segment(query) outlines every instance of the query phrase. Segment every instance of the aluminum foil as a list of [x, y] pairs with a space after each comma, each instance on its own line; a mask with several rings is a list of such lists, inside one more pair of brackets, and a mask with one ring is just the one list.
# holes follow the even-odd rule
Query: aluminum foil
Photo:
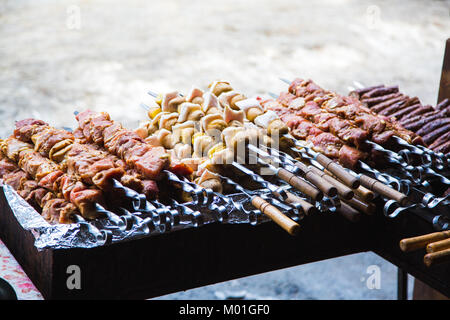
[[[234, 224], [245, 223], [255, 225], [269, 220], [258, 211], [253, 209], [248, 196], [238, 193], [227, 196], [228, 202], [224, 202], [223, 198], [215, 198], [212, 205], [205, 206], [188, 203], [182, 204], [197, 212], [197, 215], [181, 215], [176, 223], [172, 222], [168, 225], [162, 225], [154, 222], [151, 217], [138, 213], [130, 213], [129, 216], [131, 221], [127, 226], [118, 224], [106, 218], [100, 218], [92, 221], [67, 224], [50, 224], [10, 186], [5, 184], [0, 184], [9, 205], [16, 219], [24, 229], [31, 232], [35, 238], [35, 245], [39, 250], [48, 249], [91, 248], [129, 240], [152, 236], [188, 228], [194, 228], [213, 223], [227, 223]], [[264, 192], [259, 191], [258, 195], [264, 196]], [[220, 206], [221, 210], [217, 210]]]

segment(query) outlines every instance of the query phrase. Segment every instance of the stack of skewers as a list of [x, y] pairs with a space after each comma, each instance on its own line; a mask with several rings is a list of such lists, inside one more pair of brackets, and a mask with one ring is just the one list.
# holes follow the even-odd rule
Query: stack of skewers
[[[260, 97], [249, 98], [233, 89], [227, 81], [216, 81], [203, 89], [194, 86], [186, 95], [178, 92], [159, 94], [151, 92], [142, 106], [146, 109], [149, 119], [133, 132], [112, 120], [107, 113], [87, 111], [75, 114], [79, 127], [73, 132], [52, 127], [40, 120], [30, 119], [18, 121], [13, 135], [1, 141], [0, 173], [4, 183], [9, 184], [51, 223], [76, 223], [109, 218], [114, 224], [125, 228], [134, 223], [146, 224], [161, 231], [168, 230], [186, 220], [200, 222], [205, 211], [213, 212], [215, 221], [227, 222], [231, 211], [239, 211], [248, 216], [247, 222], [257, 223], [267, 216], [292, 235], [299, 232], [301, 219], [311, 214], [324, 213], [338, 213], [352, 221], [358, 220], [362, 214], [375, 214], [374, 198], [380, 196], [384, 201], [384, 213], [392, 218], [411, 209], [429, 220], [430, 211], [448, 206], [448, 200], [436, 191], [450, 184], [447, 178], [447, 158], [426, 148], [420, 136], [377, 115], [355, 98], [324, 90], [311, 81], [297, 79], [290, 84], [289, 90], [274, 98]], [[236, 199], [235, 194], [246, 200], [245, 205]]]

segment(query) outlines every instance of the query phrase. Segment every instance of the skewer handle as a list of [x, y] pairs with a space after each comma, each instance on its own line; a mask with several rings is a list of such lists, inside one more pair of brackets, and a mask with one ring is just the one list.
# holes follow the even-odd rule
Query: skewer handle
[[301, 198], [296, 195], [289, 192], [286, 192], [287, 197], [284, 201], [288, 202], [289, 203], [299, 203], [301, 206], [306, 216], [307, 215], [315, 214], [318, 212], [317, 208], [308, 202]]
[[355, 176], [346, 171], [343, 167], [338, 164], [334, 162], [323, 154], [318, 154], [316, 158], [317, 161], [328, 170], [334, 174], [337, 177], [346, 185], [353, 189], [357, 188], [360, 184], [359, 179]]
[[275, 207], [269, 203], [259, 196], [252, 197], [252, 204], [264, 214], [271, 218], [273, 221], [285, 230], [292, 235], [296, 235], [300, 229], [300, 225], [285, 215]]
[[342, 199], [347, 200], [351, 199], [354, 195], [354, 194], [353, 190], [338, 180], [329, 175], [317, 168], [312, 166], [307, 167], [315, 173], [325, 180], [327, 181], [336, 187], [338, 195], [342, 198]]
[[408, 238], [404, 239], [400, 241], [400, 247], [402, 251], [407, 252], [416, 250], [424, 248], [430, 243], [440, 241], [445, 239], [450, 238], [450, 231], [442, 231], [416, 237]]
[[437, 264], [450, 261], [450, 249], [440, 251], [426, 254], [424, 257], [424, 262], [427, 267]]
[[367, 188], [388, 198], [396, 201], [402, 206], [407, 205], [408, 201], [408, 197], [404, 194], [399, 192], [377, 180], [369, 177], [365, 175], [361, 175], [360, 180], [362, 185]]
[[450, 239], [444, 239], [446, 240], [442, 240], [428, 244], [426, 248], [427, 252], [430, 253], [436, 252], [448, 249], [450, 249]]
[[374, 193], [370, 190], [364, 187], [364, 186], [360, 186], [356, 189], [354, 189], [354, 193], [360, 198], [367, 202], [368, 202], [372, 201], [375, 197]]
[[344, 202], [341, 201], [341, 204], [339, 208], [337, 208], [337, 212], [343, 216], [348, 220], [352, 222], [355, 222], [359, 221], [361, 214], [355, 209], [350, 206]]
[[355, 197], [351, 199], [346, 201], [347, 205], [348, 204], [359, 211], [360, 211], [366, 214], [371, 215], [375, 213], [376, 207], [373, 203], [366, 203], [362, 201], [362, 200]]
[[319, 201], [323, 198], [323, 194], [321, 191], [304, 180], [298, 177], [292, 173], [283, 168], [280, 168], [278, 172], [278, 176], [301, 192], [312, 198], [315, 201]]
[[303, 171], [306, 179], [313, 184], [322, 191], [322, 192], [330, 197], [335, 197], [338, 193], [337, 188], [327, 180], [321, 178], [321, 176], [316, 173], [309, 168], [304, 164], [300, 162], [296, 162], [296, 164], [295, 164], [299, 169]]

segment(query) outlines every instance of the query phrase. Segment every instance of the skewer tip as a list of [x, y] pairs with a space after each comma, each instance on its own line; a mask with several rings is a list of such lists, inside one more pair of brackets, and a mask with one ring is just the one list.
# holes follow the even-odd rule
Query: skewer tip
[[292, 81], [286, 80], [288, 79], [282, 78], [280, 77], [279, 79], [284, 82], [288, 84], [292, 83], [290, 82]]
[[145, 105], [147, 104], [141, 103], [140, 102], [140, 107], [147, 111], [149, 111], [150, 107], [149, 109], [149, 106]]
[[149, 91], [146, 92], [151, 96], [155, 97], [155, 99], [158, 95], [158, 94], [154, 92], [149, 90]]

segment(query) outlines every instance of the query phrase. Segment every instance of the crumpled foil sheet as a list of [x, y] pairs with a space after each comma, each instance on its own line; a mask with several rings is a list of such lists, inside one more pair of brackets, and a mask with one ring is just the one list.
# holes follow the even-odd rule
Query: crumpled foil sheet
[[[147, 224], [143, 223], [145, 216], [136, 214], [136, 219], [129, 229], [120, 228], [106, 218], [97, 219], [93, 221], [69, 224], [50, 224], [10, 186], [0, 184], [2, 189], [13, 213], [17, 220], [24, 229], [30, 231], [35, 237], [35, 245], [39, 250], [48, 249], [91, 248], [139, 238], [163, 234], [158, 228], [149, 228]], [[184, 204], [193, 210], [201, 213], [201, 223], [194, 221], [188, 216], [181, 216], [180, 223], [167, 232], [174, 232], [181, 229], [200, 227], [204, 225], [217, 222], [234, 224], [245, 223], [254, 225], [270, 220], [253, 209], [248, 197], [243, 194], [237, 193], [228, 196], [230, 203], [220, 203], [224, 201], [215, 197], [214, 204], [226, 207], [221, 219], [215, 210], [188, 203]]]

